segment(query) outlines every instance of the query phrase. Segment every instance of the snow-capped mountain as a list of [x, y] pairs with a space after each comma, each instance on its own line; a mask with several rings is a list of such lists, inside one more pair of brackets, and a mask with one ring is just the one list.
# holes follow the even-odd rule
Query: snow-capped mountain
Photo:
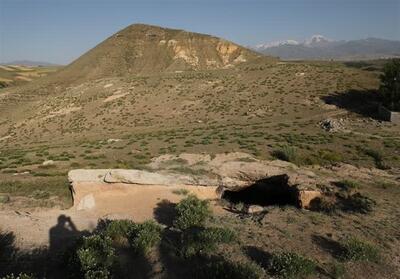
[[343, 60], [363, 60], [394, 57], [400, 57], [400, 41], [396, 41], [374, 38], [360, 39], [362, 40], [337, 41], [329, 39], [321, 35], [313, 35], [312, 37], [301, 42], [292, 40], [273, 42], [258, 45], [252, 48], [266, 55], [279, 57], [286, 60], [298, 60], [307, 59], [322, 60], [326, 59]]
[[275, 47], [285, 45], [299, 45], [300, 43], [298, 41], [294, 40], [286, 40], [284, 41], [276, 41], [263, 44], [259, 44], [254, 47], [258, 50], [265, 49], [272, 47]]
[[309, 46], [312, 47], [325, 45], [331, 42], [333, 42], [333, 40], [327, 38], [321, 35], [313, 35], [312, 37], [304, 41], [303, 43], [305, 46]]

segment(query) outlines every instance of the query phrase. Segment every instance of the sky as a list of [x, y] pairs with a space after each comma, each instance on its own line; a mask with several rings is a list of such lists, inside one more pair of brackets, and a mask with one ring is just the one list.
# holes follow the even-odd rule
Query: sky
[[93, 47], [122, 28], [134, 23], [143, 23], [181, 29], [218, 36], [246, 46], [273, 41], [292, 39], [301, 41], [315, 34], [321, 34], [331, 39], [340, 40], [360, 39], [370, 37], [400, 40], [400, 0], [194, 0], [75, 0], [0, 0], [0, 62], [8, 62], [16, 60], [29, 60], [50, 62], [60, 64], [68, 64]]

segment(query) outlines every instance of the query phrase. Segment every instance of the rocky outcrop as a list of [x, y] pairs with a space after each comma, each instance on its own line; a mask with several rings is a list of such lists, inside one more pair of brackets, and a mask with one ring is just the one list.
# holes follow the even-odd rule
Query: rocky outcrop
[[[158, 187], [165, 187], [162, 189], [185, 189], [204, 198], [211, 199], [221, 198], [222, 193], [229, 191], [238, 193], [247, 188], [256, 184], [265, 188], [265, 200], [271, 201], [270, 193], [283, 191], [280, 185], [286, 189], [290, 189], [289, 193], [294, 205], [304, 208], [308, 207], [311, 201], [322, 194], [317, 186], [316, 176], [313, 172], [299, 168], [290, 163], [281, 161], [265, 161], [257, 160], [245, 153], [231, 153], [229, 154], [219, 154], [213, 158], [209, 155], [195, 154], [182, 154], [178, 156], [164, 155], [153, 160], [149, 166], [155, 171], [119, 169], [111, 169], [85, 170], [81, 169], [69, 171], [68, 177], [72, 185], [74, 197], [74, 205], [79, 210], [96, 208], [98, 203], [96, 201], [100, 195], [106, 200], [104, 193], [111, 196], [120, 195], [125, 198], [129, 195], [135, 195], [140, 187], [141, 191]], [[194, 169], [193, 173], [187, 174], [177, 173], [175, 169], [167, 166], [175, 166], [175, 162], [182, 164], [188, 164], [184, 167]], [[263, 182], [274, 177], [284, 177], [286, 182], [274, 185], [272, 190]], [[202, 166], [202, 172], [210, 175], [195, 175], [198, 164]]]

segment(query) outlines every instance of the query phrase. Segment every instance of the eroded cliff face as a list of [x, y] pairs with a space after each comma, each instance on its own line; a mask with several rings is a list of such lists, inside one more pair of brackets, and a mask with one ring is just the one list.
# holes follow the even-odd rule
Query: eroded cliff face
[[115, 75], [150, 74], [165, 72], [171, 72], [191, 70], [205, 70], [231, 67], [261, 57], [260, 55], [250, 50], [223, 39], [207, 35], [172, 29], [140, 24], [135, 24], [124, 29], [110, 37], [66, 67], [58, 76], [68, 79], [72, 76], [76, 79], [89, 78], [103, 78]]

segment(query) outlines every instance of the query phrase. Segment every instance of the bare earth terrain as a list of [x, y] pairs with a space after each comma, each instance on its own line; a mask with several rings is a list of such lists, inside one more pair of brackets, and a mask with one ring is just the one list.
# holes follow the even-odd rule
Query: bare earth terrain
[[[308, 257], [317, 263], [318, 271], [309, 278], [400, 278], [400, 128], [398, 124], [381, 121], [377, 113], [380, 68], [364, 69], [335, 62], [287, 62], [264, 56], [230, 42], [211, 36], [145, 25], [132, 25], [112, 36], [71, 64], [52, 74], [24, 84], [0, 89], [0, 250], [12, 252], [0, 256], [12, 259], [11, 254], [23, 253], [18, 263], [29, 271], [48, 278], [65, 278], [66, 272], [47, 261], [47, 251], [59, 253], [57, 246], [66, 246], [77, 237], [98, 229], [99, 219], [129, 219], [140, 222], [153, 218], [165, 228], [170, 228], [175, 205], [190, 193], [211, 200], [213, 215], [208, 224], [232, 228], [239, 236], [236, 242], [218, 247], [217, 256], [239, 262], [253, 263], [267, 270], [264, 259], [275, 251], [292, 251]], [[117, 170], [136, 170], [169, 177], [187, 179], [192, 183], [132, 183], [119, 177], [115, 183], [109, 183], [102, 175], [84, 183], [71, 195], [68, 173], [72, 170]], [[161, 248], [154, 248], [146, 259], [149, 264], [144, 270], [126, 271], [124, 278], [182, 278], [188, 276], [188, 263], [166, 256]], [[350, 236], [371, 244], [380, 251], [380, 262], [354, 261], [342, 263], [338, 256], [341, 241]], [[304, 191], [314, 191], [318, 199], [305, 205], [297, 200]], [[276, 195], [275, 184], [295, 192], [297, 199], [294, 203], [288, 191]], [[16, 270], [14, 265], [0, 263], [0, 276]], [[258, 185], [270, 189], [271, 196], [242, 189], [258, 189]], [[334, 277], [338, 266], [346, 270], [344, 277]], [[274, 178], [281, 179], [273, 183], [267, 179]]]

